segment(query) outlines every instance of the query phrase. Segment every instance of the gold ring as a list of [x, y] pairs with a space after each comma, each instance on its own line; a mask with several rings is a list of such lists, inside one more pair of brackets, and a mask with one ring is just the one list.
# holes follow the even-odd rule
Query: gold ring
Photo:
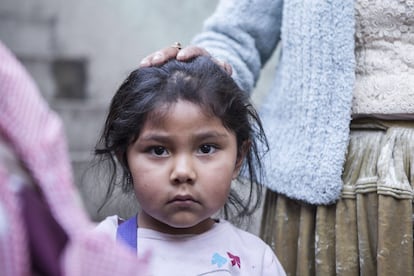
[[183, 49], [182, 48], [181, 43], [180, 42], [176, 42], [172, 45], [170, 46], [179, 50]]

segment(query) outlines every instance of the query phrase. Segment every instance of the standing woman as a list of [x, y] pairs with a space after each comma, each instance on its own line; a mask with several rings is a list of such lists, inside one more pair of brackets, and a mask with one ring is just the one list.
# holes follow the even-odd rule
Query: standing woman
[[181, 50], [170, 46], [144, 58], [140, 66], [156, 66], [171, 58], [186, 60], [198, 55], [210, 55], [229, 72], [246, 91], [252, 91], [263, 67], [279, 43], [281, 49], [273, 86], [263, 107], [262, 114], [272, 152], [267, 160], [268, 189], [264, 205], [261, 235], [279, 254], [280, 260], [288, 275], [413, 275], [413, 224], [412, 220], [414, 135], [414, 1], [364, 0], [322, 0], [318, 1], [298, 0], [228, 0], [220, 2], [215, 12], [205, 23], [203, 32], [197, 35], [190, 46]]

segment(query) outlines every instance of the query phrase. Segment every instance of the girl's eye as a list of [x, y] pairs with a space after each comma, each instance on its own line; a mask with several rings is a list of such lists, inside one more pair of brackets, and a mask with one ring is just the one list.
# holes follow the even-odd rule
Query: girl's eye
[[207, 144], [200, 146], [199, 151], [202, 154], [211, 154], [215, 152], [216, 148], [215, 146]]
[[166, 148], [162, 146], [155, 146], [150, 149], [150, 151], [151, 153], [157, 156], [164, 156], [168, 154], [168, 152]]

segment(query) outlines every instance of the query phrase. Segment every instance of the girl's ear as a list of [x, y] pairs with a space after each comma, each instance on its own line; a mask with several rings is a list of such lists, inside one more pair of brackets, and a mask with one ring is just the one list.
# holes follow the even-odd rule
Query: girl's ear
[[244, 141], [238, 152], [238, 155], [236, 161], [235, 168], [233, 174], [233, 179], [236, 179], [238, 176], [244, 160], [250, 148], [251, 144], [250, 140], [245, 140], [247, 141]]

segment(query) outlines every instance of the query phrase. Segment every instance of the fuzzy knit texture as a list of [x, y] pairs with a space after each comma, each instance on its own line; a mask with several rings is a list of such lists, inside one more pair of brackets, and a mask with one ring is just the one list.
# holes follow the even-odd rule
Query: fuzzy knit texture
[[270, 151], [264, 161], [266, 169], [265, 185], [272, 190], [292, 198], [312, 204], [331, 204], [340, 198], [342, 187], [341, 177], [348, 143], [353, 88], [355, 80], [354, 33], [354, 0], [289, 0], [284, 3], [280, 0], [223, 0], [219, 4], [215, 12], [204, 24], [204, 31], [195, 37], [192, 43], [205, 48], [215, 57], [229, 62], [233, 67], [233, 77], [244, 90], [251, 93], [265, 63], [271, 56], [279, 42], [281, 43], [281, 55], [276, 70], [274, 84], [261, 109], [261, 114], [269, 140]]

